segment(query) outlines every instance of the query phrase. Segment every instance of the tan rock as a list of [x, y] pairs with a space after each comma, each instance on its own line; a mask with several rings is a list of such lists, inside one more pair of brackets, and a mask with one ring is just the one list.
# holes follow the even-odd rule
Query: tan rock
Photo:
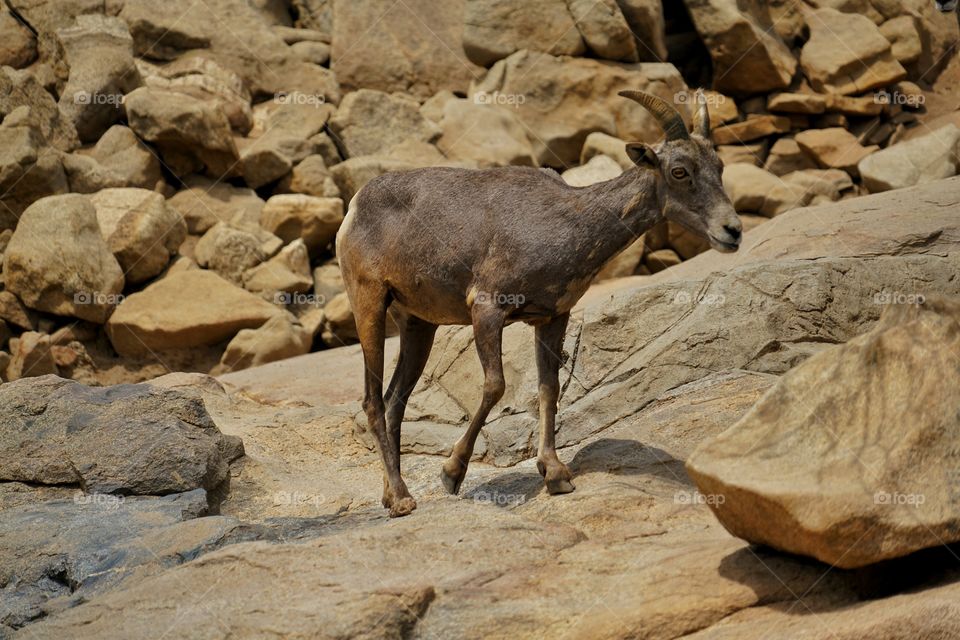
[[918, 61], [923, 52], [923, 47], [920, 33], [917, 27], [917, 19], [910, 15], [903, 15], [884, 22], [880, 27], [880, 33], [892, 44], [892, 53], [895, 59], [903, 65], [908, 65]]
[[588, 49], [598, 57], [611, 60], [634, 62], [639, 60], [636, 41], [616, 0], [567, 0], [567, 6]]
[[718, 156], [725, 165], [729, 165], [739, 163], [747, 163], [762, 166], [764, 162], [764, 158], [767, 154], [767, 145], [765, 140], [759, 143], [747, 144], [737, 144], [721, 145], [716, 147], [716, 151]]
[[46, 198], [37, 201], [24, 212], [4, 254], [4, 276], [6, 288], [19, 297], [28, 308], [103, 323], [119, 300], [124, 286], [123, 271], [101, 235], [95, 209], [86, 196], [73, 194]]
[[130, 129], [122, 125], [114, 125], [107, 130], [92, 149], [64, 156], [63, 161], [72, 192], [85, 193], [93, 193], [109, 188], [133, 187], [153, 190], [165, 184], [162, 177], [159, 159], [136, 136]]
[[879, 100], [874, 96], [855, 97], [832, 94], [827, 94], [827, 107], [828, 111], [838, 112], [845, 115], [858, 116], [874, 116], [880, 114], [883, 110], [883, 102]]
[[0, 319], [9, 325], [14, 326], [27, 331], [33, 331], [36, 327], [36, 318], [32, 311], [27, 308], [11, 291], [0, 291]]
[[856, 94], [887, 85], [905, 78], [907, 73], [893, 55], [890, 43], [870, 19], [861, 15], [841, 12], [828, 8], [811, 12], [806, 18], [812, 34], [803, 49], [800, 61], [805, 75], [815, 90], [822, 93]]
[[791, 123], [789, 119], [783, 116], [765, 115], [759, 115], [747, 119], [743, 121], [725, 125], [713, 130], [713, 140], [717, 145], [740, 144], [775, 134], [790, 132], [791, 128]]
[[740, 163], [725, 167], [723, 181], [725, 189], [738, 212], [751, 212], [760, 213], [768, 217], [772, 217], [793, 209], [804, 206], [809, 202], [812, 196], [802, 187], [787, 182], [771, 173], [752, 164]]
[[809, 169], [814, 169], [818, 166], [813, 159], [804, 152], [793, 138], [782, 137], [778, 139], [771, 148], [770, 153], [763, 168], [775, 175], [781, 176], [794, 171]]
[[279, 192], [297, 193], [316, 197], [329, 198], [340, 198], [340, 192], [322, 156], [318, 154], [309, 156], [294, 167], [290, 175], [279, 184], [277, 190]]
[[241, 329], [258, 327], [282, 310], [225, 280], [212, 271], [200, 270], [188, 270], [168, 276], [129, 296], [118, 306], [107, 323], [106, 330], [114, 349], [123, 356], [136, 357], [167, 349], [180, 349], [216, 344], [232, 337]]
[[228, 344], [218, 368], [218, 374], [235, 371], [309, 353], [311, 345], [311, 337], [304, 327], [290, 314], [279, 314], [267, 320], [261, 327], [254, 329], [242, 329]]
[[480, 65], [488, 66], [520, 50], [526, 49], [556, 55], [580, 55], [585, 52], [585, 45], [565, 0], [532, 0], [520, 4], [507, 0], [466, 0], [464, 17], [463, 47], [469, 59]]
[[18, 21], [8, 12], [4, 12], [0, 17], [0, 58], [0, 66], [8, 66], [19, 69], [29, 66], [37, 57], [37, 43], [33, 33]]
[[321, 251], [332, 242], [344, 218], [343, 201], [337, 198], [319, 198], [298, 194], [274, 196], [267, 201], [261, 215], [261, 226], [288, 243], [301, 238], [311, 253]]
[[644, 264], [650, 272], [654, 274], [682, 263], [682, 258], [672, 249], [659, 249], [646, 254], [644, 260]]
[[640, 60], [654, 62], [665, 61], [668, 56], [666, 41], [666, 31], [663, 4], [658, 0], [616, 0], [629, 27], [636, 39], [636, 47]]
[[296, 293], [309, 291], [313, 286], [314, 282], [310, 267], [308, 251], [302, 239], [298, 238], [285, 247], [274, 257], [244, 272], [243, 277], [243, 284], [245, 289], [258, 293], [273, 293], [277, 292]]
[[101, 234], [123, 270], [127, 283], [137, 283], [145, 281], [161, 273], [187, 236], [187, 226], [179, 212], [168, 206], [162, 195], [142, 189], [106, 189], [91, 196], [90, 200], [94, 205]]
[[858, 168], [864, 186], [872, 193], [901, 188], [954, 176], [958, 170], [958, 155], [960, 155], [960, 129], [952, 123], [929, 134], [890, 146], [871, 155], [860, 161]]
[[710, 52], [714, 67], [715, 88], [720, 91], [734, 93], [757, 93], [786, 88], [790, 83], [798, 64], [790, 51], [772, 28], [773, 24], [765, 7], [755, 4], [750, 11], [741, 11], [740, 5], [732, 0], [705, 0], [687, 5], [694, 25]]
[[802, 150], [817, 162], [820, 167], [842, 169], [853, 175], [856, 174], [858, 163], [865, 158], [876, 151], [878, 147], [863, 147], [854, 135], [842, 128], [830, 128], [804, 131], [796, 134], [795, 140]]
[[826, 97], [818, 94], [795, 93], [781, 92], [768, 96], [767, 103], [767, 109], [772, 112], [777, 113], [804, 114], [822, 114], [826, 109]]
[[617, 161], [624, 170], [629, 169], [635, 165], [626, 152], [626, 141], [601, 132], [595, 132], [588, 135], [581, 150], [580, 159], [580, 165], [584, 165], [596, 155], [605, 155]]
[[633, 275], [642, 264], [647, 250], [642, 234], [640, 237], [609, 261], [597, 275], [594, 282], [600, 282], [604, 280], [629, 276]]
[[511, 110], [497, 108], [497, 105], [479, 102], [481, 95], [477, 94], [473, 100], [450, 99], [444, 104], [442, 117], [438, 124], [442, 132], [437, 142], [438, 149], [451, 160], [472, 164], [479, 168], [510, 165], [535, 166], [533, 150], [524, 125]]
[[[669, 64], [651, 63], [628, 65], [582, 58], [563, 58], [532, 51], [520, 51], [496, 63], [482, 80], [471, 85], [470, 96], [473, 100], [480, 94], [513, 112], [527, 126], [538, 164], [557, 167], [575, 165], [579, 160], [580, 152], [587, 135], [595, 131], [600, 131], [625, 140], [655, 142], [662, 137], [662, 131], [649, 113], [636, 103], [618, 96], [610, 87], [629, 87], [640, 90], [648, 90], [673, 103], [686, 88], [676, 68]], [[685, 111], [687, 106], [678, 103], [679, 109]]]
[[36, 377], [51, 374], [58, 374], [59, 372], [51, 350], [50, 336], [46, 334], [28, 331], [21, 335], [12, 348], [11, 359], [6, 369], [5, 380], [12, 381], [28, 377]]
[[[332, 70], [345, 93], [365, 88], [388, 92], [404, 92], [423, 100], [443, 89], [464, 92], [472, 78], [482, 74], [482, 68], [476, 66], [466, 55], [469, 28], [468, 3], [464, 0], [456, 0], [439, 5], [431, 0], [406, 0], [404, 5], [383, 6], [376, 0], [358, 0], [351, 2], [333, 2]], [[367, 42], [376, 42], [377, 46], [354, 46], [360, 36]]]
[[581, 166], [569, 169], [562, 174], [563, 180], [573, 187], [583, 187], [610, 180], [620, 175], [623, 171], [619, 163], [611, 157], [604, 155], [597, 155]]
[[184, 182], [186, 188], [178, 192], [168, 200], [168, 204], [179, 212], [183, 217], [191, 234], [203, 234], [219, 222], [239, 224], [249, 222], [258, 224], [265, 202], [251, 189], [236, 187], [228, 183], [208, 179], [201, 176], [188, 176]]
[[870, 332], [814, 356], [790, 372], [736, 425], [700, 447], [686, 463], [702, 494], [725, 497], [708, 503], [726, 528], [739, 537], [793, 553], [807, 555], [841, 568], [859, 567], [957, 541], [960, 522], [956, 475], [958, 396], [943, 392], [960, 384], [960, 377], [952, 354], [960, 345], [960, 305], [930, 300], [920, 306], [902, 303], [900, 297], [924, 300], [919, 292], [877, 292], [875, 299], [893, 303]]
[[424, 118], [419, 109], [419, 103], [409, 98], [367, 89], [362, 89], [347, 95], [330, 122], [330, 130], [337, 138], [340, 146], [348, 158], [382, 152], [400, 143], [411, 139], [431, 143], [442, 133], [434, 124]]

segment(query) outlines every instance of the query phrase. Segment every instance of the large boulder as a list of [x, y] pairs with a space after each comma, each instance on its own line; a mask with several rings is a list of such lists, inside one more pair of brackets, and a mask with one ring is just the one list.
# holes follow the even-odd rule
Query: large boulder
[[798, 133], [794, 139], [804, 153], [815, 161], [823, 169], [841, 169], [853, 175], [857, 174], [859, 163], [877, 150], [876, 146], [863, 146], [857, 138], [845, 128], [837, 127], [823, 129], [812, 129]]
[[636, 40], [616, 0], [568, 0], [567, 5], [587, 48], [599, 58], [635, 62], [639, 59]]
[[725, 167], [723, 174], [723, 185], [737, 212], [759, 213], [768, 217], [772, 217], [793, 209], [804, 206], [811, 200], [813, 194], [803, 187], [792, 184], [761, 168], [749, 163], [735, 163]]
[[258, 224], [264, 202], [252, 189], [237, 187], [225, 182], [212, 180], [201, 176], [189, 176], [184, 183], [185, 188], [172, 196], [167, 204], [177, 210], [183, 217], [191, 234], [203, 234], [219, 222], [240, 224], [246, 222]]
[[224, 278], [238, 285], [242, 284], [244, 272], [260, 264], [268, 257], [262, 246], [261, 240], [251, 231], [220, 222], [210, 228], [198, 242], [195, 248], [195, 259], [200, 266], [211, 269]]
[[585, 46], [565, 0], [529, 0], [519, 4], [511, 0], [466, 0], [464, 19], [463, 48], [470, 59], [480, 65], [488, 66], [520, 50], [540, 51], [554, 55], [579, 55], [585, 52]]
[[76, 25], [57, 31], [57, 39], [64, 52], [69, 69], [69, 79], [62, 91], [59, 105], [62, 112], [74, 125], [82, 142], [96, 141], [113, 124], [122, 118], [122, 98], [141, 84], [141, 78], [133, 58], [133, 40], [124, 22], [118, 18], [95, 15], [79, 16]]
[[[483, 72], [466, 57], [463, 44], [465, 0], [456, 0], [440, 3], [429, 0], [406, 0], [404, 4], [386, 5], [376, 0], [333, 1], [333, 29], [331, 66], [342, 89], [346, 92], [366, 88], [389, 92], [404, 92], [423, 100], [440, 90], [465, 91], [472, 78]], [[377, 45], [364, 46], [364, 42]]]
[[140, 292], [128, 296], [117, 308], [106, 325], [107, 334], [116, 351], [122, 355], [135, 357], [167, 349], [178, 349], [217, 344], [232, 337], [241, 329], [258, 327], [282, 310], [207, 270], [187, 270], [172, 274], [155, 282]]
[[473, 164], [479, 168], [509, 165], [535, 166], [533, 150], [524, 126], [512, 112], [487, 104], [479, 104], [471, 100], [453, 99], [445, 103], [439, 124], [442, 134], [436, 145], [449, 159]]
[[797, 61], [774, 29], [769, 15], [760, 3], [753, 2], [750, 9], [742, 10], [744, 3], [733, 0], [684, 0], [696, 29], [705, 43], [713, 61], [714, 87], [718, 91], [735, 94], [751, 94], [786, 88], [790, 84], [797, 67]]
[[162, 495], [200, 488], [211, 490], [218, 488], [227, 478], [226, 442], [198, 396], [176, 391], [157, 389], [146, 384], [91, 387], [53, 375], [10, 383], [0, 388], [0, 404], [9, 427], [0, 436], [0, 480], [49, 485], [75, 485], [90, 493], [132, 495]]
[[26, 208], [39, 199], [47, 196], [63, 194], [69, 192], [69, 184], [60, 155], [51, 152], [48, 143], [37, 126], [30, 123], [32, 113], [29, 107], [20, 107], [14, 112], [6, 116], [0, 125], [0, 229], [12, 229], [17, 226], [19, 218]]
[[106, 189], [89, 198], [96, 209], [97, 219], [101, 233], [124, 272], [127, 282], [136, 283], [145, 281], [161, 273], [186, 238], [187, 226], [179, 212], [168, 206], [162, 195], [142, 189]]
[[801, 65], [805, 75], [814, 89], [820, 92], [848, 95], [858, 94], [899, 81], [906, 77], [906, 71], [893, 55], [890, 42], [882, 35], [876, 25], [868, 17], [851, 13], [842, 13], [830, 7], [809, 13], [807, 20], [811, 34], [801, 53]]
[[37, 41], [33, 33], [23, 25], [9, 12], [3, 12], [0, 16], [0, 66], [8, 66], [17, 69], [27, 67], [37, 59]]
[[313, 285], [313, 278], [310, 268], [309, 254], [306, 246], [302, 239], [298, 238], [281, 250], [277, 255], [263, 263], [249, 269], [243, 273], [243, 285], [245, 289], [258, 293], [303, 293], [310, 290]]
[[31, 205], [23, 214], [4, 254], [3, 270], [6, 288], [18, 296], [31, 309], [103, 323], [119, 300], [125, 283], [123, 271], [101, 234], [95, 208], [86, 196], [72, 194], [45, 198]]
[[[793, 553], [805, 554], [842, 568], [856, 568], [928, 548], [960, 541], [960, 504], [957, 487], [957, 470], [960, 463], [960, 396], [953, 392], [960, 384], [960, 370], [955, 355], [960, 346], [960, 302], [924, 300], [921, 292], [878, 293], [879, 299], [893, 303], [870, 332], [817, 355], [786, 374], [743, 419], [722, 434], [702, 445], [686, 463], [702, 494], [724, 499], [707, 501], [725, 527], [738, 537]], [[918, 299], [924, 304], [903, 304]]]
[[243, 329], [228, 344], [217, 371], [225, 373], [239, 370], [305, 354], [310, 351], [312, 336], [290, 313], [273, 317], [257, 329]]
[[174, 91], [142, 87], [126, 96], [125, 104], [130, 127], [139, 137], [156, 146], [167, 165], [181, 176], [205, 170], [211, 177], [218, 179], [235, 170], [240, 157], [232, 135], [230, 122], [216, 103], [199, 99]]
[[57, 103], [36, 76], [28, 70], [16, 71], [12, 69], [0, 67], [0, 117], [6, 118], [21, 106], [29, 109], [26, 117], [17, 119], [20, 125], [27, 125], [38, 130], [42, 138], [54, 148], [68, 153], [79, 146], [79, 142], [76, 129], [70, 120], [66, 118], [59, 108]]
[[[496, 63], [482, 80], [471, 85], [470, 96], [472, 100], [487, 102], [509, 110], [528, 128], [538, 164], [554, 166], [572, 166], [578, 164], [581, 148], [588, 133], [599, 131], [627, 140], [653, 142], [662, 137], [662, 132], [653, 117], [635, 102], [618, 96], [617, 92], [626, 88], [651, 92], [673, 103], [686, 86], [676, 68], [670, 64], [654, 63], [622, 64], [582, 58], [565, 58], [532, 51], [520, 51]], [[684, 104], [678, 104], [681, 110], [686, 111]]]
[[893, 145], [864, 158], [857, 166], [864, 185], [871, 193], [907, 187], [953, 176], [957, 174], [960, 151], [960, 128], [951, 123], [926, 135]]
[[660, 0], [616, 0], [629, 27], [636, 39], [636, 47], [640, 61], [665, 61], [668, 56], [663, 2]]
[[409, 139], [430, 143], [440, 136], [440, 130], [420, 113], [420, 106], [417, 101], [400, 95], [391, 95], [375, 90], [361, 89], [346, 96], [330, 122], [330, 131], [335, 137], [341, 150], [348, 158], [382, 152]]

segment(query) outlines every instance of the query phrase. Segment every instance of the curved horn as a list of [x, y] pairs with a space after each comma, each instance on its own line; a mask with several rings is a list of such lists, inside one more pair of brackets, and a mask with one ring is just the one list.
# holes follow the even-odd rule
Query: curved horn
[[689, 139], [689, 134], [680, 114], [670, 104], [658, 97], [641, 91], [625, 90], [618, 92], [620, 96], [631, 99], [637, 102], [654, 115], [665, 132], [667, 141]]
[[697, 105], [693, 119], [693, 131], [706, 139], [710, 140], [711, 131], [711, 127], [709, 111], [706, 97], [702, 89], [698, 89], [695, 95], [695, 104]]

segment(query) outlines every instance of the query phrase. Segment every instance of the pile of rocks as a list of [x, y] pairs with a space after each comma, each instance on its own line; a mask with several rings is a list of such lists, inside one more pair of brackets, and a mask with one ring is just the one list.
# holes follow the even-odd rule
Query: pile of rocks
[[[960, 130], [950, 127], [903, 143], [922, 101], [929, 84], [956, 35], [956, 23], [935, 14], [929, 2], [782, 2], [746, 10], [732, 0], [688, 1], [685, 8], [652, 0], [516, 2], [512, 0], [411, 0], [386, 10], [373, 0], [173, 1], [162, 12], [145, 0], [83, 1], [13, 0], [0, 24], [0, 200], [0, 248], [4, 253], [0, 305], [0, 374], [5, 380], [52, 373], [98, 382], [147, 377], [174, 368], [229, 371], [352, 341], [356, 332], [331, 245], [350, 199], [369, 180], [387, 171], [434, 165], [485, 167], [511, 165], [556, 167], [571, 185], [585, 185], [615, 176], [630, 165], [623, 141], [656, 141], [661, 132], [644, 109], [615, 95], [624, 86], [656, 93], [688, 115], [688, 84], [713, 84], [709, 97], [728, 189], [749, 227], [794, 207], [954, 175]], [[682, 229], [664, 223], [626, 250], [600, 277], [655, 273], [708, 249]]]

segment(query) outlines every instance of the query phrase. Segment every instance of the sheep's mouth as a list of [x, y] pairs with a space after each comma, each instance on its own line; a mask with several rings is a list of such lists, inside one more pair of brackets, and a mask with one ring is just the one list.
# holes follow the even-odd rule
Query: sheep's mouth
[[723, 253], [732, 253], [738, 251], [741, 242], [733, 242], [723, 241], [710, 234], [709, 235], [709, 239], [714, 249]]
[[936, 5], [939, 11], [946, 13], [955, 11], [958, 3], [957, 0], [951, 0], [947, 2], [936, 2]]

